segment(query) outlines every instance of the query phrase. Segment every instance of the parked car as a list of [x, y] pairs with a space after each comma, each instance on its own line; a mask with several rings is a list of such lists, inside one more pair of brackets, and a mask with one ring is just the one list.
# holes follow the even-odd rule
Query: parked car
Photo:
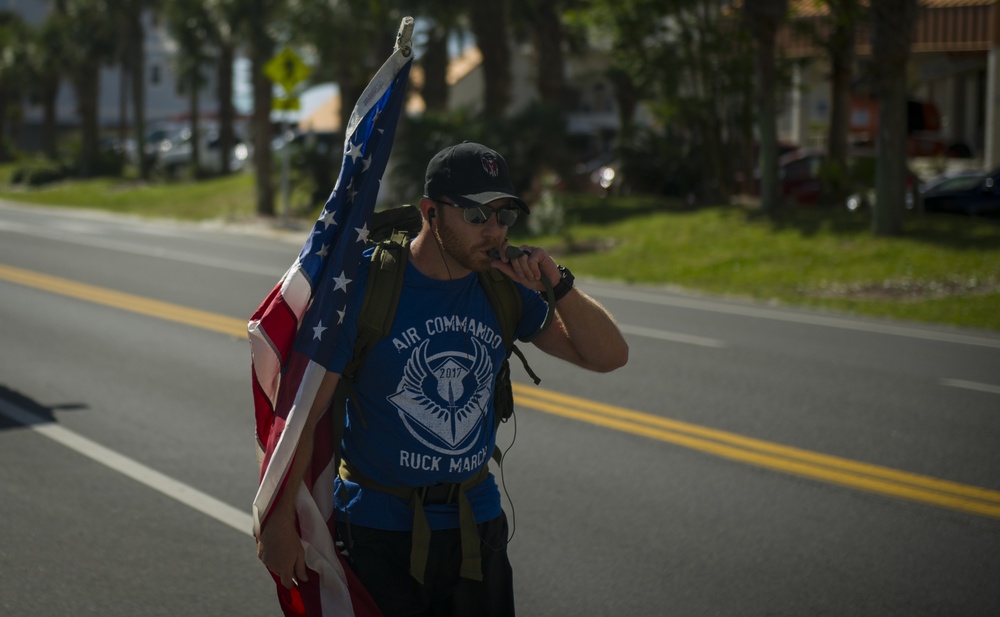
[[923, 193], [922, 197], [925, 211], [1000, 218], [1000, 166], [987, 173], [956, 177], [940, 183]]
[[[171, 122], [161, 122], [157, 121], [147, 125], [144, 141], [144, 148], [145, 158], [150, 165], [155, 165], [160, 149], [161, 142], [179, 131], [181, 127], [179, 124]], [[123, 144], [123, 150], [126, 162], [136, 167], [139, 162], [137, 140], [129, 137]]]
[[823, 151], [811, 149], [804, 149], [791, 152], [778, 158], [778, 175], [783, 199], [787, 204], [812, 206], [818, 204], [822, 189], [822, 182], [820, 178], [820, 170], [826, 159], [826, 155]]
[[[193, 152], [192, 133], [190, 127], [184, 127], [160, 141], [156, 164], [168, 175], [173, 176], [191, 164]], [[198, 142], [199, 168], [214, 173], [221, 173], [222, 165], [220, 153], [220, 136], [217, 128], [200, 131]], [[248, 162], [250, 155], [250, 146], [237, 135], [235, 144], [229, 154], [229, 171], [241, 171]]]
[[[934, 196], [942, 192], [959, 191], [971, 188], [980, 182], [985, 175], [985, 171], [974, 169], [959, 169], [945, 172], [918, 185], [916, 193], [907, 190], [906, 197], [906, 209], [911, 210], [924, 201], [926, 195]], [[848, 210], [853, 212], [866, 207], [870, 207], [875, 201], [875, 192], [873, 188], [850, 195], [847, 199], [845, 205]]]
[[[827, 158], [825, 151], [814, 149], [802, 149], [779, 158], [778, 165], [779, 183], [783, 200], [789, 205], [798, 206], [817, 206], [823, 194], [824, 186], [822, 170]], [[870, 177], [875, 164], [872, 154], [867, 151], [859, 151], [850, 155], [848, 163], [850, 180], [856, 187], [859, 183], [863, 186], [871, 181], [862, 178]], [[847, 203], [848, 209], [852, 211], [870, 205], [870, 197], [875, 191], [870, 187], [866, 186], [851, 195]], [[907, 169], [905, 190], [911, 200], [916, 193], [919, 182], [918, 176], [912, 170]], [[759, 195], [759, 177], [755, 189]], [[858, 170], [867, 169], [867, 174]]]

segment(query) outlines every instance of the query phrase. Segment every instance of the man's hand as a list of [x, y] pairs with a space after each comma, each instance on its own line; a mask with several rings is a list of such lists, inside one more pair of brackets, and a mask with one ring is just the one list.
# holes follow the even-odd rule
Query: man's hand
[[546, 277], [550, 284], [556, 284], [560, 278], [560, 274], [554, 261], [543, 248], [521, 244], [522, 255], [516, 259], [509, 260], [504, 252], [509, 244], [505, 241], [500, 250], [501, 258], [493, 261], [491, 265], [508, 276], [514, 281], [537, 291], [545, 291], [545, 287], [542, 277]]
[[271, 572], [280, 578], [282, 585], [291, 590], [298, 582], [308, 581], [303, 548], [295, 526], [295, 510], [287, 511], [276, 509], [264, 524], [257, 542], [258, 557]]

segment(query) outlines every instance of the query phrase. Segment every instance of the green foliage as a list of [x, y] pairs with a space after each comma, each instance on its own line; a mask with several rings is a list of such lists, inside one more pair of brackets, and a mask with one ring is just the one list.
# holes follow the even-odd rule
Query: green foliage
[[401, 200], [407, 201], [422, 194], [426, 165], [435, 153], [448, 146], [467, 141], [481, 143], [498, 151], [506, 159], [514, 188], [529, 201], [533, 201], [536, 191], [536, 181], [542, 174], [553, 173], [563, 178], [571, 176], [573, 153], [569, 151], [565, 130], [565, 121], [558, 109], [537, 104], [512, 117], [501, 119], [474, 118], [466, 111], [438, 113], [427, 112], [421, 118], [406, 118], [401, 135], [397, 135], [393, 157], [396, 165], [394, 180], [401, 189]]
[[[904, 221], [905, 236], [898, 238], [872, 237], [866, 220], [839, 210], [803, 210], [792, 212], [777, 221], [730, 206], [685, 210], [682, 202], [646, 197], [600, 199], [582, 196], [566, 197], [566, 205], [581, 218], [572, 229], [574, 247], [568, 247], [560, 237], [545, 237], [531, 240], [558, 255], [556, 259], [577, 273], [638, 283], [671, 284], [698, 291], [810, 307], [822, 307], [862, 314], [1000, 330], [1000, 316], [995, 309], [1000, 299], [1000, 227], [981, 220], [943, 215], [920, 218], [914, 215]], [[580, 247], [592, 247], [591, 252], [580, 252]]]
[[13, 167], [9, 180], [12, 185], [22, 185], [28, 187], [37, 187], [64, 179], [69, 177], [71, 170], [63, 164], [43, 158], [36, 158], [21, 161]]
[[[117, 147], [109, 143], [101, 143], [99, 147], [97, 154], [90, 162], [89, 176], [94, 177], [122, 176], [124, 168], [124, 153]], [[67, 175], [83, 175], [80, 168], [82, 141], [78, 135], [74, 135], [63, 140], [60, 151], [58, 164], [67, 170]]]
[[[632, 87], [673, 144], [650, 153], [656, 158], [666, 149], [697, 159], [687, 161], [698, 171], [690, 183], [698, 194], [724, 193], [729, 187], [742, 145], [752, 139], [753, 55], [749, 33], [741, 25], [738, 15], [729, 10], [720, 10], [720, 3], [712, 0], [623, 0], [617, 1], [593, 0], [569, 14], [572, 25], [589, 27], [592, 39], [607, 41], [611, 49], [612, 66], [609, 75], [617, 75], [616, 88], [620, 93]], [[627, 134], [633, 119], [625, 108], [622, 122]], [[645, 176], [642, 171], [631, 175]]]
[[[319, 211], [331, 194], [337, 179], [343, 153], [339, 134], [334, 135], [326, 134], [321, 137], [307, 135], [290, 145], [289, 173], [292, 192], [290, 203], [293, 215], [318, 215]], [[277, 156], [274, 174], [275, 186], [280, 186], [283, 152]]]

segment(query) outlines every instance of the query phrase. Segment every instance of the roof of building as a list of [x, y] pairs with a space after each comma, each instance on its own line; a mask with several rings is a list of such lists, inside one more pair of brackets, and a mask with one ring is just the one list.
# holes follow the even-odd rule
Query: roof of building
[[[791, 14], [798, 17], [818, 17], [829, 14], [829, 8], [827, 3], [820, 0], [791, 0], [789, 6]], [[997, 5], [1000, 0], [918, 0], [919, 7], [934, 9]], [[861, 0], [862, 4], [868, 4], [868, 0]], [[742, 2], [737, 2], [733, 5], [742, 4]]]

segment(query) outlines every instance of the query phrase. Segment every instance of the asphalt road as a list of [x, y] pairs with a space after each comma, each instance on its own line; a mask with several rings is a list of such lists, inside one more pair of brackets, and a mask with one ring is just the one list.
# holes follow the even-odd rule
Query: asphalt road
[[[529, 361], [544, 381], [537, 388], [515, 367], [517, 414], [503, 434], [513, 444], [502, 473], [515, 529], [510, 545], [520, 615], [760, 615], [950, 615], [996, 617], [1000, 607], [1000, 336], [990, 333], [863, 319], [691, 295], [664, 289], [582, 281], [578, 285], [614, 311], [631, 345], [630, 365], [612, 375], [591, 375], [530, 350]], [[240, 328], [297, 254], [304, 232], [275, 233], [162, 223], [0, 204], [0, 615], [274, 615], [278, 612], [270, 579], [255, 557], [248, 512], [256, 488], [248, 346]]]

